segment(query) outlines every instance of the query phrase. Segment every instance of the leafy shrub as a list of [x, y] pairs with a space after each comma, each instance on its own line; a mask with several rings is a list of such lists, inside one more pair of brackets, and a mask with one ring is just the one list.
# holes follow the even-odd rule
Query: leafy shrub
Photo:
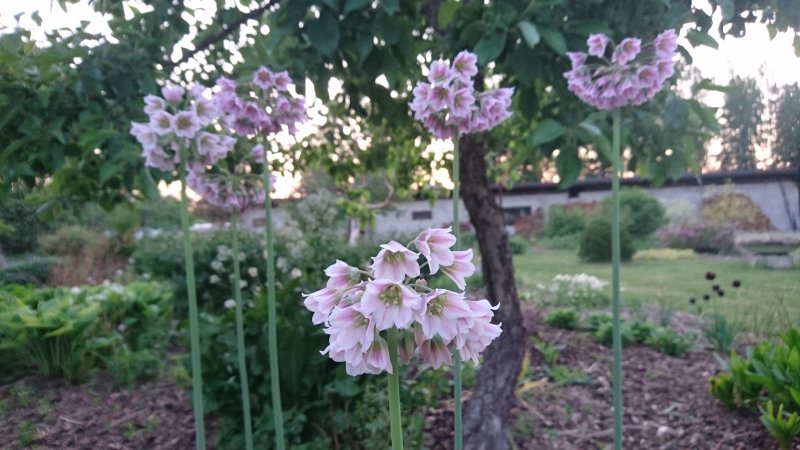
[[672, 225], [659, 229], [656, 234], [660, 246], [676, 249], [690, 249], [702, 253], [730, 253], [734, 247], [734, 235], [735, 229], [729, 226], [714, 224], [706, 222], [697, 222]]
[[94, 249], [103, 244], [105, 240], [102, 236], [102, 232], [78, 225], [67, 225], [60, 228], [53, 233], [41, 236], [39, 239], [39, 246], [42, 251], [48, 254], [57, 255], [61, 256], [82, 254], [85, 249]]
[[712, 313], [709, 321], [706, 321], [702, 328], [704, 337], [713, 345], [715, 350], [721, 353], [725, 354], [729, 353], [739, 330], [738, 324], [728, 321], [724, 315], [719, 313]]
[[132, 350], [126, 345], [122, 345], [119, 349], [115, 350], [109, 358], [105, 362], [107, 371], [111, 376], [113, 383], [117, 386], [132, 387], [142, 380], [153, 378], [157, 376], [161, 367], [161, 362], [162, 356], [158, 353], [148, 349]]
[[778, 405], [783, 405], [787, 413], [800, 412], [800, 331], [793, 328], [783, 335], [780, 342], [766, 341], [753, 348], [749, 348], [745, 357], [732, 353], [725, 372], [710, 378], [711, 394], [726, 406], [753, 409], [757, 407], [762, 400], [771, 401]]
[[37, 285], [37, 286], [46, 284], [53, 268], [58, 262], [58, 258], [53, 257], [31, 256], [27, 256], [8, 263], [7, 265], [0, 270], [0, 282], [5, 283], [16, 283]]
[[[666, 213], [665, 209], [659, 200], [644, 189], [638, 188], [622, 189], [619, 194], [621, 222], [628, 233], [633, 239], [644, 239], [651, 235], [666, 222]], [[601, 212], [607, 217], [611, 217], [612, 201], [612, 196], [606, 196], [603, 202]]]
[[18, 193], [13, 193], [0, 203], [0, 220], [12, 229], [7, 233], [0, 233], [0, 249], [8, 255], [17, 255], [34, 252], [39, 234], [47, 229], [45, 225], [36, 215], [36, 208], [26, 204], [22, 194]]
[[[597, 216], [589, 222], [580, 239], [579, 256], [582, 260], [590, 262], [611, 262], [611, 242], [612, 226], [609, 219], [601, 216]], [[626, 261], [630, 260], [634, 253], [634, 249], [632, 241], [626, 227], [621, 227], [620, 232], [620, 242], [621, 260]]]
[[562, 236], [550, 238], [542, 238], [539, 242], [541, 245], [549, 249], [558, 250], [564, 250], [577, 251], [579, 247], [580, 237], [579, 235], [569, 235], [567, 236]]
[[677, 357], [682, 357], [688, 352], [692, 345], [693, 341], [689, 335], [682, 334], [666, 327], [655, 327], [649, 337], [645, 340], [645, 344], [655, 350], [670, 356]]
[[509, 239], [509, 245], [512, 255], [520, 255], [526, 253], [530, 244], [528, 240], [522, 236], [518, 235], [512, 235]]
[[606, 291], [607, 283], [593, 276], [583, 273], [571, 275], [563, 274], [556, 275], [547, 286], [543, 285], [539, 286], [541, 293], [541, 302], [543, 305], [572, 306], [579, 308], [586, 308], [600, 306], [606, 306], [610, 300]]
[[630, 326], [631, 335], [634, 341], [638, 343], [646, 343], [650, 339], [657, 327], [650, 323], [642, 321], [633, 321]]
[[771, 231], [776, 229], [757, 203], [744, 193], [726, 193], [704, 198], [702, 213], [703, 218], [711, 223], [723, 226], [732, 227], [742, 231]]
[[765, 407], [760, 408], [762, 414], [760, 418], [761, 421], [773, 437], [777, 442], [780, 450], [791, 450], [792, 443], [800, 433], [800, 414], [796, 412], [790, 414], [784, 412], [784, 408], [781, 404], [775, 412], [773, 401], [767, 401]]
[[554, 205], [549, 210], [547, 223], [542, 233], [544, 237], [553, 238], [578, 235], [583, 232], [587, 224], [587, 216], [586, 212], [578, 208], [566, 208], [561, 205]]
[[1, 290], [3, 301], [0, 305], [0, 348], [12, 351], [20, 359], [10, 366], [34, 369], [43, 376], [62, 376], [72, 381], [80, 381], [93, 367], [99, 367], [121, 344], [135, 350], [147, 348], [163, 351], [168, 331], [164, 328], [169, 324], [169, 290], [161, 286], [145, 283], [135, 283], [126, 288], [119, 285], [100, 286], [84, 289], [36, 289], [19, 286], [6, 286]]
[[[610, 322], [600, 324], [598, 328], [593, 333], [594, 340], [599, 343], [606, 346], [611, 346], [613, 342], [613, 324]], [[630, 327], [623, 321], [621, 325], [620, 335], [621, 334], [622, 345], [625, 346], [635, 341], [634, 340]]]
[[609, 314], [605, 313], [593, 313], [586, 317], [586, 327], [588, 330], [593, 332], [596, 331], [606, 324], [611, 324], [612, 318]]
[[579, 320], [578, 313], [572, 309], [552, 310], [545, 318], [545, 323], [553, 327], [567, 329], [573, 329], [577, 328]]

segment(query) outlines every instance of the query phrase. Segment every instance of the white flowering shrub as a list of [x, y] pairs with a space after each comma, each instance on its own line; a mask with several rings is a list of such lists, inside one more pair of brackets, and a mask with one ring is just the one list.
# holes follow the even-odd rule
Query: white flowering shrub
[[583, 273], [577, 274], [558, 274], [547, 284], [537, 284], [537, 296], [540, 303], [544, 305], [586, 307], [607, 306], [609, 301], [608, 288], [608, 283], [594, 276]]

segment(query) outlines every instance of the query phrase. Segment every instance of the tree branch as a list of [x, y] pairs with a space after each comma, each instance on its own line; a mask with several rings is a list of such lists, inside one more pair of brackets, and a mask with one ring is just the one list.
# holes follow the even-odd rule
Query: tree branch
[[[248, 12], [242, 15], [230, 24], [223, 24], [217, 31], [206, 37], [197, 44], [194, 49], [183, 53], [181, 57], [176, 62], [168, 61], [165, 64], [165, 70], [168, 74], [176, 67], [192, 58], [199, 53], [204, 51], [214, 44], [228, 37], [249, 20], [258, 18], [266, 12], [273, 4], [273, 0], [268, 0], [263, 5]], [[215, 22], [221, 22], [221, 15], [215, 19]]]

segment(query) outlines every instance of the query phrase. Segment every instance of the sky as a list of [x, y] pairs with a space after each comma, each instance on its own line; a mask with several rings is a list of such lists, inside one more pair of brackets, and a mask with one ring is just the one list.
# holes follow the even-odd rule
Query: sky
[[[800, 82], [800, 58], [796, 57], [792, 45], [792, 34], [781, 33], [770, 41], [766, 27], [760, 24], [749, 24], [745, 37], [721, 39], [714, 28], [709, 32], [719, 42], [719, 50], [704, 46], [692, 48], [684, 38], [682, 42], [694, 59], [693, 64], [704, 77], [712, 79], [715, 83], [724, 85], [735, 75], [758, 78], [763, 91], [771, 84], [781, 85]], [[69, 13], [65, 12], [53, 0], [0, 0], [0, 28], [16, 26], [15, 14], [23, 13], [20, 20], [21, 26], [34, 30], [34, 38], [43, 39], [45, 31], [65, 27], [74, 28], [83, 20], [90, 21], [89, 32], [111, 33], [103, 16], [93, 11], [87, 0], [69, 7]], [[276, 186], [278, 196], [288, 196], [297, 184], [298, 179], [290, 177], [279, 177]], [[709, 92], [701, 100], [713, 106], [721, 106], [724, 98], [721, 93]], [[708, 0], [694, 0], [694, 5], [711, 14], [711, 9]], [[39, 28], [30, 17], [30, 13], [38, 10], [43, 23]], [[209, 0], [186, 0], [196, 7], [201, 7]], [[178, 191], [174, 186], [162, 191], [172, 194]], [[200, 21], [211, 20], [211, 14], [204, 14]], [[435, 174], [437, 179], [447, 177], [443, 174]], [[716, 11], [714, 19], [718, 21], [720, 12]], [[441, 179], [446, 188], [450, 181]]]

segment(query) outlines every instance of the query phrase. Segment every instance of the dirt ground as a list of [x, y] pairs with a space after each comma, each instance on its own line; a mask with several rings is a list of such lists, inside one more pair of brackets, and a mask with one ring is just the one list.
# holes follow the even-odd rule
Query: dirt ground
[[187, 391], [166, 378], [145, 383], [132, 390], [113, 390], [111, 381], [101, 376], [83, 385], [72, 385], [62, 380], [43, 379], [37, 376], [26, 377], [11, 384], [0, 387], [0, 450], [24, 448], [71, 450], [107, 449], [112, 450], [139, 449], [158, 450], [194, 448], [194, 422]]

